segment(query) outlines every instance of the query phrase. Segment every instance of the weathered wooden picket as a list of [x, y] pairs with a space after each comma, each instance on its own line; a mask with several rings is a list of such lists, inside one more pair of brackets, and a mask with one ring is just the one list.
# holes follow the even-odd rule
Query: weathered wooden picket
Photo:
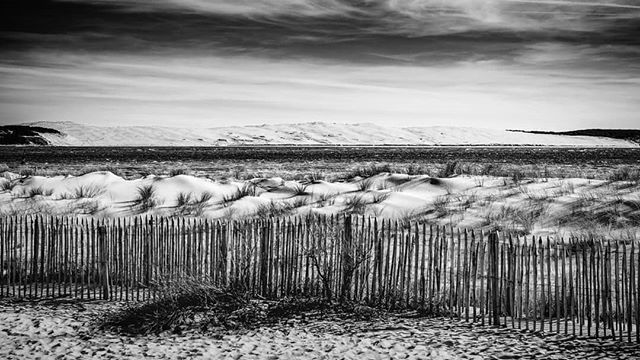
[[388, 308], [413, 308], [436, 312], [467, 321], [583, 336], [610, 337], [623, 341], [640, 342], [640, 311], [639, 307], [640, 257], [637, 243], [591, 239], [555, 240], [470, 231], [413, 223], [349, 216], [317, 216], [239, 221], [143, 217], [102, 220], [86, 218], [58, 218], [36, 216], [0, 218], [0, 297], [37, 298], [66, 296], [91, 299], [142, 300], [158, 296], [159, 284], [185, 277], [202, 280], [269, 298], [288, 296], [320, 296], [337, 300], [350, 300]]

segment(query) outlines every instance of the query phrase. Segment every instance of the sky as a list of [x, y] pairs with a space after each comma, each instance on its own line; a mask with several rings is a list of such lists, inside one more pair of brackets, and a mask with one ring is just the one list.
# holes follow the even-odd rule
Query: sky
[[0, 5], [0, 125], [47, 121], [70, 121], [88, 125], [113, 126], [145, 125], [154, 126], [202, 127], [319, 121], [343, 123], [371, 123], [394, 126], [466, 126], [503, 129], [562, 130], [586, 128], [640, 128], [640, 0], [183, 0], [3, 0]]

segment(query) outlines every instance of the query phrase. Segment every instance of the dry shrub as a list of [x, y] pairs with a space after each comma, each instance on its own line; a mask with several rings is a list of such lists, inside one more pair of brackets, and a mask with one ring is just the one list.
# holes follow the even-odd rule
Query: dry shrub
[[[100, 328], [131, 334], [140, 334], [159, 333], [165, 331], [172, 331], [178, 333], [188, 327], [203, 330], [213, 327], [236, 328], [239, 322], [247, 322], [258, 313], [259, 309], [248, 308], [251, 304], [246, 297], [214, 285], [213, 281], [187, 277], [178, 280], [168, 281], [157, 284], [160, 297], [157, 299], [138, 304], [134, 304], [107, 315], [100, 323]], [[241, 309], [245, 310], [238, 313]]]

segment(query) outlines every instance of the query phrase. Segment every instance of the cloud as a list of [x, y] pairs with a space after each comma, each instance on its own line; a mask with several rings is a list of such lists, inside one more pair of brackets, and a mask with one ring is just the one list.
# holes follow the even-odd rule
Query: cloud
[[[284, 58], [313, 59], [367, 63], [412, 63], [435, 64], [457, 61], [508, 61], [516, 59], [532, 44], [554, 42], [604, 49], [603, 45], [623, 48], [640, 45], [640, 12], [628, 1], [614, 0], [591, 3], [584, 1], [465, 0], [158, 0], [91, 0], [59, 1], [50, 0], [45, 7], [17, 5], [0, 15], [0, 41], [4, 46], [0, 53], [6, 54], [15, 49], [50, 49], [93, 52], [154, 53], [229, 56], [240, 54], [270, 58]], [[617, 57], [620, 52], [610, 49]], [[22, 2], [9, 0], [14, 5]]]
[[[602, 1], [578, 0], [571, 1], [555, 0], [280, 0], [276, 1], [270, 0], [89, 0], [89, 2], [121, 6], [126, 9], [141, 11], [178, 11], [192, 13], [259, 19], [268, 19], [274, 23], [287, 23], [306, 18], [331, 18], [333, 22], [350, 21], [355, 20], [363, 23], [362, 31], [388, 33], [412, 36], [422, 36], [490, 28], [522, 30], [527, 29], [550, 29], [587, 31], [604, 26], [615, 26], [615, 20], [619, 18], [640, 18], [640, 7], [635, 0], [606, 0]], [[86, 4], [88, 0], [81, 0]]]
[[204, 127], [231, 123], [296, 122], [313, 120], [401, 122], [408, 125], [443, 124], [497, 127], [558, 128], [612, 126], [633, 127], [640, 109], [640, 14], [636, 0], [562, 1], [486, 0], [121, 0], [29, 1], [9, 0], [0, 17], [0, 120], [15, 122], [53, 120], [122, 124], [169, 124], [190, 121]]
[[196, 58], [102, 55], [88, 57], [41, 54], [42, 60], [34, 59], [30, 63], [48, 62], [48, 66], [35, 67], [16, 64], [0, 66], [0, 118], [14, 122], [41, 121], [75, 121], [81, 123], [123, 125], [131, 124], [158, 125], [187, 124], [204, 127], [226, 125], [314, 121], [369, 122], [415, 125], [456, 125], [500, 128], [521, 127], [555, 129], [562, 128], [622, 126], [633, 127], [637, 118], [639, 99], [640, 76], [630, 77], [626, 73], [595, 72], [583, 73], [578, 70], [551, 70], [487, 63], [452, 64], [445, 66], [361, 66], [357, 64], [315, 64], [291, 60], [269, 61], [254, 58], [236, 57], [231, 61], [221, 58]]

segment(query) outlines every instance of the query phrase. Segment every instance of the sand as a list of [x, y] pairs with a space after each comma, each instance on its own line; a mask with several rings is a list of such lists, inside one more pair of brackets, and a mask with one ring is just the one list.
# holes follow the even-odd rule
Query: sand
[[[342, 181], [286, 181], [277, 177], [245, 180], [204, 178], [189, 175], [163, 176], [151, 175], [143, 178], [127, 179], [102, 171], [77, 176], [38, 176], [22, 177], [6, 171], [0, 181], [11, 186], [0, 193], [0, 216], [34, 214], [87, 216], [108, 218], [144, 215], [202, 217], [217, 219], [240, 219], [278, 215], [293, 216], [311, 213], [328, 215], [347, 213], [405, 221], [423, 220], [433, 224], [451, 225], [463, 228], [478, 229], [490, 226], [524, 234], [568, 236], [605, 231], [609, 236], [623, 232], [636, 237], [640, 215], [640, 183], [627, 181], [612, 181], [575, 178], [559, 179], [553, 178], [519, 179], [485, 176], [457, 176], [442, 179], [419, 175], [381, 173], [366, 179], [358, 178]], [[147, 202], [141, 200], [141, 188], [153, 192]]]
[[384, 126], [368, 123], [347, 124], [315, 122], [292, 124], [275, 124], [251, 126], [236, 126], [208, 128], [151, 127], [147, 126], [111, 127], [88, 126], [70, 122], [38, 122], [30, 125], [52, 128], [60, 131], [64, 135], [42, 134], [52, 145], [65, 146], [217, 146], [242, 145], [398, 145], [525, 145], [629, 147], [638, 147], [636, 143], [611, 138], [520, 133], [497, 129], [440, 126], [403, 128]]
[[615, 342], [611, 340], [578, 339], [550, 334], [528, 332], [511, 329], [497, 329], [468, 324], [463, 321], [435, 318], [414, 318], [395, 315], [372, 321], [351, 321], [327, 318], [319, 320], [291, 320], [269, 327], [225, 333], [201, 333], [189, 330], [181, 334], [166, 333], [132, 337], [94, 329], [96, 317], [123, 304], [99, 301], [85, 302], [46, 301], [32, 302], [10, 302], [4, 299], [0, 304], [0, 359], [84, 359], [88, 358], [119, 359], [147, 358], [154, 359], [396, 359], [634, 359], [640, 352], [640, 346]]

